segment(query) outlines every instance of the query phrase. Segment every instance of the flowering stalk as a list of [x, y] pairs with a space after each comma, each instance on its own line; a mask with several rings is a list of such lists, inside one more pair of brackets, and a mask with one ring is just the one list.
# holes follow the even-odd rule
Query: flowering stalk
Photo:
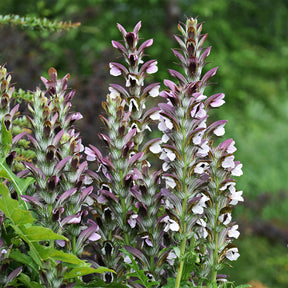
[[56, 241], [60, 248], [73, 253], [75, 255], [80, 255], [86, 242], [89, 240], [97, 240], [100, 236], [96, 233], [98, 226], [92, 223], [89, 227], [84, 223], [83, 218], [88, 213], [89, 197], [92, 191], [92, 186], [86, 187], [90, 180], [85, 174], [87, 167], [87, 161], [81, 162], [81, 152], [85, 149], [81, 143], [81, 139], [73, 127], [74, 122], [82, 118], [81, 113], [69, 113], [71, 106], [71, 101], [76, 91], [67, 92], [67, 82], [69, 78], [69, 73], [62, 79], [57, 79], [57, 73], [54, 68], [50, 68], [49, 73], [50, 79], [41, 78], [47, 89], [46, 94], [39, 89], [34, 93], [33, 106], [28, 106], [32, 116], [26, 116], [31, 123], [33, 134], [27, 136], [35, 148], [36, 159], [34, 164], [26, 162], [24, 164], [28, 170], [21, 173], [24, 177], [28, 172], [34, 177], [36, 181], [35, 187], [31, 188], [27, 195], [22, 197], [25, 201], [31, 204], [34, 212], [37, 217], [40, 224], [51, 229], [57, 233], [65, 235], [70, 241], [70, 244], [63, 241]]
[[207, 191], [208, 191], [210, 200], [207, 204], [207, 207], [205, 212], [206, 218], [206, 224], [209, 236], [209, 241], [214, 244], [212, 250], [209, 245], [207, 248], [207, 257], [202, 266], [202, 270], [203, 276], [209, 276], [211, 283], [215, 284], [219, 281], [225, 281], [225, 279], [218, 278], [218, 272], [222, 267], [221, 263], [226, 259], [234, 262], [239, 256], [238, 250], [236, 246], [232, 245], [232, 240], [238, 238], [240, 234], [238, 230], [238, 225], [232, 222], [231, 211], [233, 206], [237, 205], [239, 201], [243, 201], [242, 191], [237, 191], [235, 187], [235, 182], [233, 176], [242, 176], [242, 165], [238, 161], [234, 161], [235, 143], [232, 139], [228, 139], [220, 144], [216, 147], [211, 147], [210, 160], [210, 169], [206, 172], [209, 174], [210, 180]]
[[[12, 143], [12, 138], [10, 133], [12, 129], [14, 119], [17, 114], [19, 105], [18, 104], [11, 109], [11, 103], [12, 95], [14, 91], [14, 87], [11, 86], [11, 75], [8, 74], [4, 65], [0, 65], [0, 70], [0, 138], [0, 172], [6, 169], [6, 165], [11, 166], [16, 154], [16, 152], [12, 149], [21, 137], [23, 135], [15, 136]], [[9, 265], [13, 261], [10, 255], [13, 245], [8, 244], [7, 235], [11, 236], [11, 231], [6, 231], [8, 230], [4, 223], [6, 217], [3, 211], [0, 211], [0, 287], [8, 286], [22, 272], [23, 268], [20, 264], [16, 263], [17, 267], [16, 269], [15, 265]], [[1, 186], [3, 181], [7, 183], [2, 173], [1, 182]], [[9, 131], [7, 134], [3, 129]], [[13, 192], [13, 196], [18, 197]], [[13, 146], [11, 148], [11, 141]]]
[[[125, 81], [125, 88], [117, 84], [111, 84], [109, 88], [110, 93], [103, 105], [106, 115], [100, 117], [103, 122], [108, 129], [108, 135], [100, 134], [100, 137], [107, 143], [110, 154], [105, 159], [98, 149], [91, 145], [85, 150], [89, 160], [98, 160], [98, 174], [93, 174], [98, 186], [97, 202], [103, 205], [96, 210], [101, 219], [102, 237], [105, 241], [102, 248], [104, 254], [106, 266], [113, 268], [119, 273], [123, 270], [122, 263], [116, 264], [115, 259], [122, 260], [119, 248], [122, 244], [138, 262], [140, 267], [146, 270], [148, 277], [154, 278], [165, 278], [165, 270], [169, 276], [169, 268], [165, 269], [159, 264], [167, 258], [168, 252], [162, 251], [164, 247], [161, 240], [163, 235], [162, 228], [159, 224], [158, 213], [161, 203], [157, 183], [159, 183], [159, 172], [150, 172], [145, 153], [147, 149], [142, 149], [145, 130], [150, 129], [148, 123], [152, 120], [145, 113], [145, 103], [148, 96], [154, 97], [158, 96], [160, 87], [159, 83], [154, 83], [145, 87], [145, 78], [151, 74], [157, 72], [157, 61], [153, 60], [143, 62], [144, 50], [153, 44], [153, 39], [145, 41], [138, 48], [140, 21], [131, 32], [127, 32], [119, 23], [117, 26], [123, 36], [124, 45], [117, 41], [112, 41], [112, 45], [122, 53], [126, 66], [114, 62], [110, 63], [110, 73], [114, 76], [122, 76]], [[107, 255], [107, 246], [114, 254]], [[119, 242], [112, 241], [116, 238]], [[127, 256], [124, 261], [129, 261]]]
[[[202, 48], [208, 34], [201, 35], [202, 25], [197, 23], [197, 19], [189, 18], [183, 26], [178, 25], [182, 37], [174, 36], [180, 46], [180, 51], [174, 49], [173, 52], [178, 59], [184, 71], [184, 75], [174, 70], [169, 70], [171, 76], [177, 79], [178, 85], [169, 80], [163, 80], [167, 88], [159, 94], [168, 101], [159, 105], [159, 110], [150, 116], [159, 121], [158, 127], [163, 133], [162, 138], [149, 147], [155, 153], [161, 153], [160, 157], [164, 162], [162, 166], [164, 173], [162, 178], [171, 192], [166, 199], [171, 203], [170, 216], [177, 225], [179, 233], [175, 235], [177, 248], [178, 264], [177, 275], [175, 287], [180, 287], [181, 280], [190, 279], [193, 283], [202, 284], [209, 276], [212, 283], [216, 284], [217, 272], [223, 259], [232, 252], [226, 244], [231, 241], [226, 239], [232, 228], [227, 227], [226, 213], [230, 210], [232, 195], [228, 193], [225, 184], [231, 182], [230, 175], [241, 174], [241, 164], [233, 161], [234, 157], [232, 146], [227, 153], [228, 146], [223, 143], [214, 149], [212, 137], [225, 135], [224, 125], [226, 121], [222, 120], [214, 122], [207, 128], [208, 109], [220, 107], [225, 102], [223, 93], [213, 95], [208, 98], [203, 94], [211, 77], [215, 75], [217, 68], [212, 69], [202, 76], [202, 70], [206, 63], [206, 59], [210, 52], [211, 47]], [[240, 197], [238, 201], [243, 201], [240, 192], [233, 191]], [[207, 236], [212, 245], [207, 245]], [[231, 144], [233, 140], [226, 142]]]
[[[1, 129], [11, 130], [13, 121], [18, 112], [19, 104], [15, 105], [11, 110], [10, 106], [12, 97], [14, 91], [14, 87], [11, 87], [11, 75], [8, 74], [6, 69], [4, 65], [0, 65], [0, 101], [1, 99], [0, 108], [0, 146], [1, 144], [0, 154], [4, 154], [3, 156], [7, 156], [6, 161], [8, 165], [12, 164], [12, 160], [16, 157], [16, 152], [10, 152], [8, 156], [5, 153], [10, 151], [11, 147], [5, 147], [5, 140], [7, 139], [2, 139], [4, 133], [2, 133]], [[12, 144], [16, 144], [23, 135], [23, 133], [15, 138]]]

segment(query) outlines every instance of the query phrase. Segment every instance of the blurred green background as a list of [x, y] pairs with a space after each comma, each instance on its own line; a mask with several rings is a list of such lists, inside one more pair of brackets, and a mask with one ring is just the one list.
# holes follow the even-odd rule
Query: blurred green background
[[159, 71], [153, 80], [158, 81], [169, 76], [167, 72], [168, 68], [178, 69], [174, 64], [176, 60], [170, 48], [177, 47], [172, 35], [177, 32], [178, 21], [185, 21], [185, 17], [198, 17], [199, 21], [204, 23], [204, 32], [209, 34], [207, 46], [212, 45], [209, 68], [220, 66], [214, 79], [215, 85], [211, 85], [207, 94], [222, 92], [226, 93], [226, 104], [211, 116], [216, 119], [227, 119], [226, 137], [234, 137], [238, 150], [235, 155], [244, 165], [244, 175], [238, 179], [237, 189], [244, 190], [246, 203], [235, 209], [235, 218], [239, 222], [242, 234], [237, 242], [242, 257], [226, 271], [237, 284], [254, 283], [252, 287], [288, 288], [288, 182], [288, 26], [288, 2], [284, 0], [151, 0], [11, 0], [0, 0], [0, 13], [25, 15], [77, 22], [81, 22], [81, 26], [68, 32], [58, 32], [52, 33], [21, 29], [14, 27], [0, 26], [0, 62], [5, 64], [12, 74], [16, 87], [31, 90], [40, 84], [39, 75], [45, 75], [50, 66], [55, 67], [60, 75], [71, 73], [70, 86], [78, 91], [73, 104], [85, 117], [80, 126], [84, 144], [99, 145], [97, 134], [102, 126], [97, 116], [101, 112], [100, 103], [105, 99], [109, 81], [115, 81], [109, 74], [109, 61], [117, 61], [119, 55], [111, 47], [111, 39], [121, 39], [116, 23], [120, 23], [130, 31], [138, 21], [142, 20], [141, 34], [145, 39], [154, 38], [154, 45], [148, 49], [149, 57], [158, 59]]

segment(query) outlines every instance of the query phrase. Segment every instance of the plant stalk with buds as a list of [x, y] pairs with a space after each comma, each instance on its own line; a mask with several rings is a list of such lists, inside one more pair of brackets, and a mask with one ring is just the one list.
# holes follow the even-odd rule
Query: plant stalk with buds
[[[236, 192], [231, 175], [239, 176], [242, 172], [240, 163], [234, 160], [233, 152], [235, 151], [232, 139], [227, 140], [215, 148], [213, 138], [224, 135], [225, 120], [216, 121], [208, 126], [207, 121], [209, 109], [220, 107], [225, 102], [223, 93], [216, 94], [208, 97], [203, 94], [211, 78], [216, 74], [217, 67], [210, 70], [202, 75], [203, 68], [206, 64], [206, 59], [210, 53], [211, 47], [202, 48], [208, 34], [201, 35], [202, 25], [197, 23], [197, 19], [189, 18], [184, 25], [178, 25], [181, 36], [174, 36], [181, 48], [172, 50], [184, 71], [183, 75], [176, 70], [168, 70], [177, 81], [163, 80], [167, 88], [159, 94], [168, 102], [159, 104], [159, 110], [150, 116], [159, 121], [158, 129], [163, 132], [163, 136], [158, 142], [154, 142], [149, 148], [155, 153], [161, 153], [159, 157], [164, 161], [162, 167], [164, 173], [162, 177], [171, 193], [166, 198], [171, 204], [170, 217], [175, 223], [175, 233], [178, 261], [177, 275], [175, 287], [180, 287], [182, 280], [189, 280], [202, 286], [206, 279], [215, 285], [218, 280], [217, 274], [221, 267], [221, 262], [226, 258], [233, 260], [238, 257], [238, 250], [230, 245], [232, 234], [231, 230], [237, 226], [229, 226], [230, 221], [231, 203], [235, 204], [238, 202], [231, 202], [231, 197], [239, 197], [237, 201], [243, 201], [240, 192]], [[228, 257], [232, 252], [235, 257]], [[225, 183], [230, 183], [228, 189]]]

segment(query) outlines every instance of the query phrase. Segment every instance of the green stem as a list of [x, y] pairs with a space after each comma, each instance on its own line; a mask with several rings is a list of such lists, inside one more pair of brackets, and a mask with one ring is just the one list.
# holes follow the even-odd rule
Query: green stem
[[76, 238], [74, 235], [72, 238], [72, 252], [75, 256], [76, 254]]
[[217, 283], [217, 271], [216, 267], [218, 263], [218, 254], [219, 238], [219, 234], [217, 231], [217, 225], [219, 214], [219, 209], [218, 196], [217, 198], [219, 191], [219, 185], [218, 181], [217, 181], [215, 197], [214, 198], [216, 209], [215, 217], [214, 222], [214, 226], [212, 232], [213, 230], [214, 242], [213, 261], [211, 275], [211, 284], [213, 284], [213, 285]]
[[180, 252], [179, 263], [178, 267], [176, 280], [175, 284], [175, 288], [179, 288], [181, 283], [182, 273], [183, 275], [184, 260], [184, 256], [186, 248], [186, 222], [185, 224], [185, 231], [183, 236], [184, 236], [181, 242], [180, 247]]
[[211, 278], [211, 283], [213, 283], [213, 284], [217, 282], [216, 280], [217, 278], [217, 271], [216, 266], [218, 262], [218, 238], [219, 236], [217, 232], [213, 230], [213, 231], [215, 239], [215, 247], [213, 253], [213, 262]]
[[184, 256], [186, 248], [187, 236], [186, 228], [187, 224], [185, 218], [188, 199], [188, 192], [187, 185], [185, 182], [187, 170], [187, 157], [185, 151], [186, 134], [184, 129], [182, 129], [183, 136], [184, 140], [182, 143], [182, 153], [185, 165], [184, 164], [183, 173], [182, 184], [184, 188], [184, 191], [185, 195], [182, 207], [181, 223], [183, 227], [181, 235], [182, 233], [182, 238], [180, 246], [180, 250], [179, 263], [178, 267], [176, 280], [175, 284], [175, 288], [179, 288], [180, 287], [184, 264]]
[[124, 228], [123, 230], [125, 242], [126, 246], [127, 245], [131, 244], [129, 242], [129, 237], [127, 233], [127, 231], [125, 231], [125, 226], [124, 222], [126, 213], [127, 212], [126, 207], [125, 198], [121, 197], [121, 202], [122, 212], [122, 216], [123, 228]]

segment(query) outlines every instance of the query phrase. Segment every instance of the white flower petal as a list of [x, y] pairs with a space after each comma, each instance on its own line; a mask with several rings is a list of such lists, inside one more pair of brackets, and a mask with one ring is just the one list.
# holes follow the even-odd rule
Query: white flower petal
[[109, 64], [110, 68], [110, 74], [113, 76], [120, 76], [122, 73], [122, 71], [118, 68], [112, 64], [111, 63]]
[[162, 168], [164, 172], [170, 169], [170, 165], [166, 162], [165, 161], [162, 165]]
[[154, 112], [154, 113], [150, 115], [150, 119], [155, 120], [153, 121], [160, 120], [160, 111], [156, 111], [158, 112]]
[[231, 172], [231, 175], [235, 176], [239, 176], [243, 175], [243, 171], [242, 170], [243, 164], [239, 163]]
[[233, 169], [235, 166], [234, 160], [234, 156], [232, 154], [231, 156], [227, 156], [222, 163], [222, 167], [225, 169], [229, 169], [229, 168]]
[[171, 250], [168, 255], [166, 259], [168, 263], [172, 266], [174, 265], [175, 260], [177, 257], [173, 250]]
[[152, 74], [157, 72], [158, 71], [157, 62], [156, 60], [155, 62], [154, 62], [150, 65], [148, 67], [146, 71], [148, 74]]
[[198, 174], [202, 174], [203, 173], [209, 168], [209, 164], [206, 162], [201, 162], [197, 164], [194, 169], [194, 173]]
[[227, 151], [227, 153], [231, 154], [235, 152], [237, 149], [234, 145], [235, 145], [235, 141], [233, 140], [229, 146], [226, 151]]
[[241, 202], [245, 201], [244, 200], [242, 196], [243, 191], [236, 191], [231, 193], [231, 198], [230, 205], [237, 205], [239, 201]]
[[223, 213], [225, 214], [221, 214], [218, 218], [219, 221], [222, 222], [223, 225], [227, 225], [231, 222], [232, 218], [231, 213]]
[[180, 227], [178, 223], [175, 221], [171, 219], [170, 220], [169, 219], [170, 223], [169, 229], [172, 231], [179, 231]]
[[166, 186], [166, 188], [170, 188], [169, 187], [173, 189], [176, 187], [176, 183], [174, 179], [171, 177], [167, 176], [163, 176], [161, 177], [165, 180]]
[[224, 124], [219, 126], [212, 132], [217, 136], [223, 136], [225, 134], [225, 130], [224, 125], [226, 124]]
[[200, 145], [202, 141], [202, 138], [204, 134], [204, 131], [199, 131], [201, 132], [197, 132], [193, 138], [192, 140], [193, 144], [198, 145]]
[[167, 143], [169, 140], [170, 139], [168, 135], [164, 133], [162, 137], [162, 141], [163, 143]]
[[109, 94], [111, 99], [115, 99], [116, 97], [120, 96], [120, 94], [117, 90], [112, 87], [109, 87], [110, 94], [109, 92]]
[[159, 94], [160, 85], [158, 85], [156, 86], [149, 91], [149, 95], [152, 97], [157, 97]]
[[207, 156], [210, 149], [208, 145], [208, 141], [206, 139], [201, 145], [199, 149], [198, 150], [196, 155], [199, 157], [203, 157]]
[[226, 251], [226, 255], [225, 255], [227, 259], [229, 259], [231, 261], [236, 261], [239, 257], [240, 255], [238, 251], [238, 248], [234, 247], [236, 248], [231, 248]]
[[240, 233], [237, 229], [238, 229], [239, 226], [237, 225], [233, 225], [228, 232], [228, 237], [237, 239], [239, 237]]
[[161, 145], [161, 141], [156, 141], [156, 142], [152, 144], [149, 148], [149, 149], [152, 153], [157, 154], [161, 152], [162, 150], [160, 143]]

